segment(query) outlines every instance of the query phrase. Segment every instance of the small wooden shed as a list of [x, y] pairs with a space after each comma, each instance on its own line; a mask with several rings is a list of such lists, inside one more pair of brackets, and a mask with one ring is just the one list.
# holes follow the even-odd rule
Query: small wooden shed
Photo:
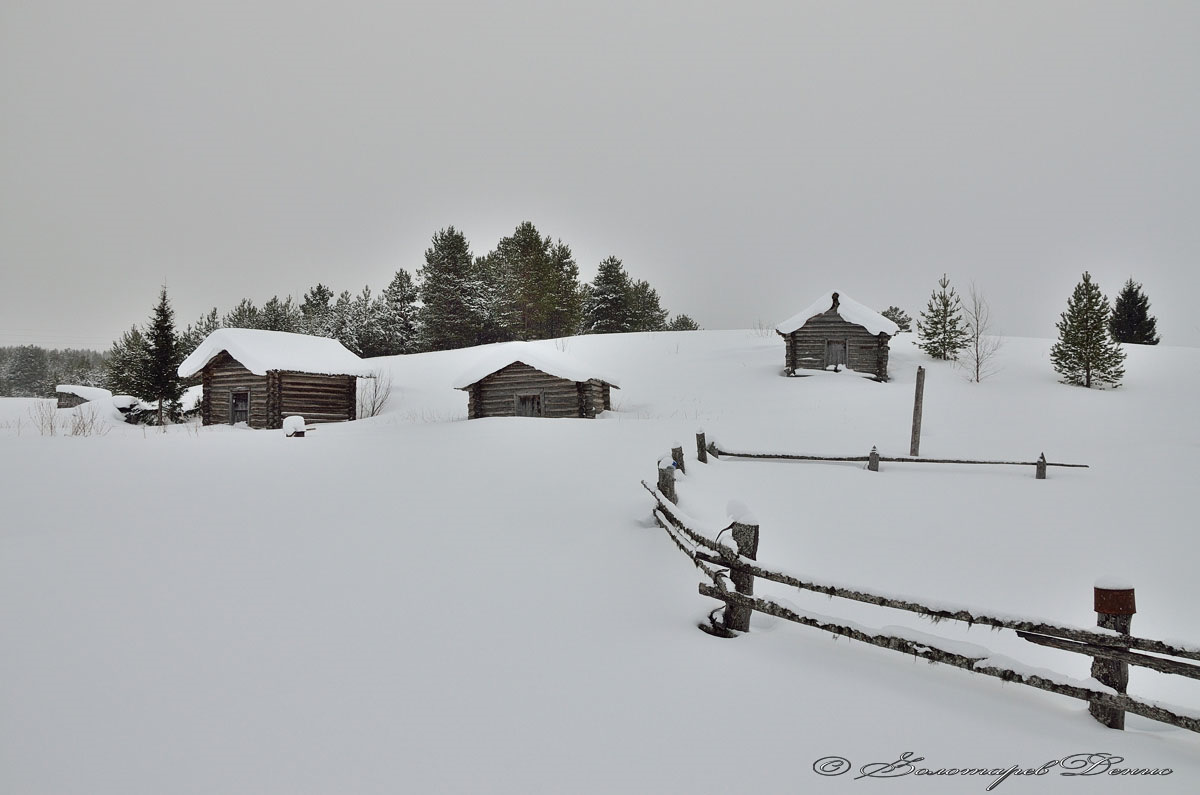
[[219, 329], [208, 336], [180, 365], [178, 372], [185, 379], [200, 373], [202, 382], [200, 411], [203, 425], [247, 423], [252, 428], [281, 429], [285, 416], [300, 415], [309, 423], [348, 421], [356, 418], [357, 377], [368, 375], [368, 365], [334, 339], [274, 331], [239, 329]]
[[785, 340], [785, 374], [795, 376], [797, 370], [845, 369], [868, 374], [880, 381], [888, 381], [889, 339], [899, 331], [896, 324], [874, 311], [838, 292], [829, 292], [803, 311], [777, 326], [776, 330]]
[[57, 408], [72, 408], [88, 402], [99, 400], [110, 400], [113, 396], [111, 391], [103, 388], [69, 384], [58, 384], [56, 388]]
[[515, 342], [483, 347], [479, 362], [455, 381], [454, 388], [468, 392], [468, 419], [523, 416], [528, 417], [593, 418], [600, 412], [611, 409], [610, 389], [619, 387], [615, 379], [592, 370], [564, 353], [529, 342]]

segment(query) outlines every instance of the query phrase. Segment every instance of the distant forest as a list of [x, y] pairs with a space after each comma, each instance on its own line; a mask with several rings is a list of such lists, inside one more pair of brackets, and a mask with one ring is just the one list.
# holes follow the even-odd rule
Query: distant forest
[[28, 345], [16, 347], [0, 347], [0, 397], [53, 397], [57, 384], [75, 384], [91, 386], [101, 386], [107, 377], [106, 354], [89, 350], [68, 349], [64, 350], [49, 350], [36, 346]]

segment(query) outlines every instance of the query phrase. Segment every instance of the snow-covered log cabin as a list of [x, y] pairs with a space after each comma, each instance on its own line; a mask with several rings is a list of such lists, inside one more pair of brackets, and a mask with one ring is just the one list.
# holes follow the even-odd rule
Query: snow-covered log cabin
[[455, 381], [454, 388], [468, 392], [468, 419], [522, 416], [532, 417], [593, 418], [602, 411], [611, 409], [610, 389], [619, 387], [615, 379], [590, 369], [564, 353], [527, 342], [514, 342], [483, 347], [479, 362]]
[[203, 387], [200, 409], [203, 425], [247, 423], [252, 428], [281, 429], [284, 416], [301, 415], [309, 423], [348, 421], [356, 418], [356, 377], [368, 375], [368, 367], [360, 358], [333, 339], [275, 331], [240, 329], [219, 329], [208, 336], [180, 365], [177, 373], [185, 379], [200, 373]]
[[99, 400], [110, 400], [113, 396], [109, 390], [97, 387], [66, 384], [58, 384], [56, 388], [57, 408], [70, 408], [78, 406], [84, 403]]
[[801, 369], [843, 368], [872, 375], [878, 381], [888, 381], [889, 339], [899, 331], [897, 325], [880, 314], [837, 292], [829, 292], [802, 312], [779, 324], [776, 330], [785, 340], [785, 373], [792, 376]]

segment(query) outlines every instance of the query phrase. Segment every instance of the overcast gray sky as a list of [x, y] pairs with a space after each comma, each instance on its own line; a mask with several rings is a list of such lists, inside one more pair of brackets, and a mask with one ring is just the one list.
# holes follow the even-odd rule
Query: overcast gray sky
[[1144, 283], [1166, 344], [1200, 345], [1200, 3], [1196, 2], [609, 2], [408, 2], [0, 0], [0, 343], [106, 348], [126, 327], [147, 320], [160, 284], [167, 285], [181, 327], [212, 307], [302, 292], [319, 281], [339, 290], [382, 289], [398, 267], [417, 270], [434, 231], [455, 224], [482, 255], [525, 219], [572, 246], [586, 281], [610, 253], [657, 288], [670, 311], [689, 313], [708, 329], [776, 324], [834, 288], [878, 309], [897, 303], [915, 317], [944, 271], [963, 292], [973, 280], [991, 301], [996, 325], [1005, 334], [1048, 337], [1082, 271], [1090, 270], [1111, 299], [1129, 275]]

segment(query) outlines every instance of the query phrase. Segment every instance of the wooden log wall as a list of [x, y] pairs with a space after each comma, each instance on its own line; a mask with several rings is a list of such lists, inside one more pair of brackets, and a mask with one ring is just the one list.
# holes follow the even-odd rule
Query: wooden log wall
[[542, 398], [542, 409], [544, 417], [571, 417], [592, 416], [583, 413], [582, 403], [594, 401], [589, 389], [581, 390], [577, 382], [547, 374], [521, 362], [515, 362], [483, 379], [469, 388], [469, 416], [473, 418], [484, 417], [510, 417], [516, 414], [516, 396], [520, 394], [540, 394]]
[[889, 349], [887, 335], [871, 335], [864, 327], [846, 322], [833, 310], [809, 319], [800, 329], [783, 336], [785, 340], [785, 365], [789, 370], [825, 368], [826, 345], [827, 341], [844, 341], [846, 345], [846, 368], [857, 372], [868, 373], [885, 382], [888, 378], [887, 373]]
[[83, 404], [88, 401], [84, 398], [76, 394], [63, 392], [56, 392], [57, 402], [57, 408], [61, 409], [68, 408], [72, 408]]
[[278, 380], [277, 392], [279, 397], [273, 399], [278, 405], [277, 413], [273, 414], [268, 428], [282, 428], [282, 418], [293, 415], [302, 415], [307, 423], [322, 423], [354, 420], [356, 416], [356, 377], [345, 375], [326, 375], [291, 372], [271, 371]]
[[223, 351], [207, 365], [203, 372], [204, 398], [202, 408], [202, 424], [230, 424], [231, 393], [237, 390], [249, 390], [249, 426], [256, 428], [268, 428], [268, 377], [253, 374], [227, 353]]

